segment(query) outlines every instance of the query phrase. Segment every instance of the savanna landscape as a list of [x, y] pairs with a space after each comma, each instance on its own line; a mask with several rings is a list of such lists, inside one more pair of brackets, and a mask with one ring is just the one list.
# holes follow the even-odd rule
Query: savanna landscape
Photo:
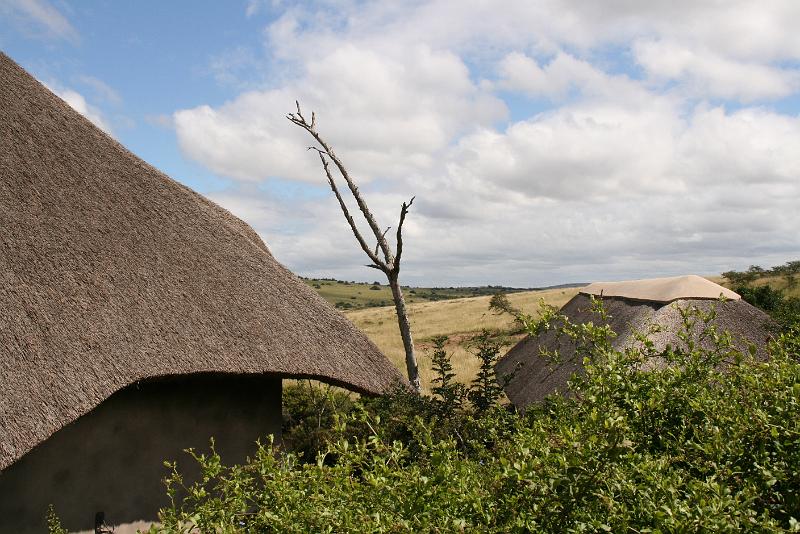
[[[438, 336], [447, 336], [446, 350], [452, 355], [454, 370], [459, 381], [466, 383], [474, 377], [478, 364], [469, 354], [468, 346], [471, 340], [483, 330], [488, 330], [507, 349], [526, 335], [512, 315], [490, 308], [491, 296], [500, 293], [507, 295], [510, 305], [525, 313], [536, 317], [542, 303], [559, 308], [578, 293], [578, 287], [529, 290], [497, 287], [465, 288], [406, 288], [410, 295], [410, 314], [420, 352], [420, 366], [424, 384], [429, 390], [432, 378], [431, 367], [432, 339]], [[306, 280], [331, 304], [352, 301], [352, 308], [346, 307], [344, 311], [348, 318], [369, 336], [398, 367], [402, 369], [403, 355], [402, 344], [397, 332], [395, 309], [391, 304], [391, 293], [386, 285], [328, 280]], [[791, 270], [783, 274], [780, 265], [776, 271], [755, 266], [755, 274], [743, 285], [754, 288], [766, 287], [779, 292], [787, 299], [800, 299], [800, 286]], [[729, 272], [730, 279], [722, 275], [706, 276], [710, 280], [733, 289], [742, 285], [747, 272], [737, 273]]]
[[[288, 386], [284, 409], [299, 416], [286, 422], [284, 438], [293, 452], [276, 462], [271, 444], [246, 466], [225, 469], [216, 455], [195, 457], [209, 478], [191, 487], [191, 497], [165, 515], [167, 527], [151, 529], [164, 533], [187, 521], [217, 528], [233, 521], [258, 531], [298, 531], [328, 527], [354, 531], [396, 531], [459, 532], [476, 528], [491, 532], [622, 531], [656, 525], [655, 531], [791, 532], [798, 528], [793, 518], [800, 501], [796, 492], [799, 436], [794, 418], [800, 393], [800, 300], [791, 271], [781, 266], [710, 277], [736, 289], [776, 320], [767, 362], [759, 361], [714, 330], [714, 313], [691, 307], [682, 312], [687, 345], [622, 351], [613, 348], [614, 333], [603, 327], [602, 303], [593, 323], [573, 323], [553, 312], [578, 293], [578, 288], [520, 292], [509, 295], [507, 302], [517, 315], [504, 313], [485, 296], [413, 304], [409, 309], [418, 336], [423, 396], [401, 391], [378, 400], [357, 399], [343, 391], [303, 382]], [[524, 414], [510, 409], [493, 368], [500, 353], [524, 336], [535, 334], [551, 327], [580, 342], [585, 375], [572, 377], [569, 387], [577, 397], [553, 395], [543, 404], [529, 406]], [[401, 370], [405, 362], [393, 307], [379, 307], [347, 312]], [[643, 372], [636, 368], [652, 359], [666, 358], [672, 365]], [[236, 515], [246, 505], [255, 507], [252, 515]], [[726, 370], [718, 366], [732, 357], [737, 362]], [[710, 334], [711, 343], [687, 344]], [[738, 275], [751, 272], [746, 282]]]
[[[520, 340], [525, 334], [511, 315], [490, 308], [491, 297], [499, 293], [506, 294], [511, 305], [526, 313], [537, 315], [540, 301], [559, 308], [577, 293], [577, 288], [560, 288], [537, 290], [527, 290], [497, 287], [463, 288], [415, 288], [407, 287], [409, 311], [416, 342], [420, 351], [420, 372], [426, 388], [430, 388], [432, 341], [436, 336], [448, 336], [446, 350], [453, 354], [453, 364], [458, 380], [465, 383], [472, 379], [477, 369], [477, 361], [468, 356], [468, 346], [471, 340], [483, 330], [487, 330], [506, 348]], [[361, 284], [332, 280], [324, 281], [306, 281], [332, 304], [351, 301], [354, 309], [344, 308], [344, 314], [357, 326], [368, 335], [400, 369], [403, 365], [403, 345], [397, 331], [397, 319], [388, 286], [371, 284]], [[377, 286], [380, 290], [370, 290]]]
[[0, 534], [525, 533], [800, 533], [800, 93], [800, 3], [794, 0], [591, 2], [560, 0], [459, 1], [239, 0], [221, 3], [0, 0]]

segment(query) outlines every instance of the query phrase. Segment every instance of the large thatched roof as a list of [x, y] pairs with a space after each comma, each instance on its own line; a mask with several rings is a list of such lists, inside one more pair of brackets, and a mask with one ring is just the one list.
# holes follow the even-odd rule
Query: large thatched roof
[[381, 393], [403, 378], [368, 338], [274, 258], [255, 232], [235, 216], [146, 164], [73, 110], [0, 52], [0, 469], [5, 468], [40, 442], [127, 385], [153, 377], [201, 372], [276, 374], [289, 377], [313, 377], [363, 392]]
[[[693, 306], [704, 311], [716, 308], [716, 317], [714, 323], [719, 331], [731, 332], [739, 349], [746, 350], [746, 342], [756, 343], [760, 357], [765, 357], [765, 343], [769, 335], [770, 316], [741, 299], [738, 295], [711, 282], [689, 279], [695, 284], [696, 294], [685, 292], [687, 277], [677, 277], [672, 279], [657, 279], [648, 287], [647, 281], [593, 284], [584, 288], [562, 308], [561, 312], [573, 322], [580, 323], [591, 321], [598, 325], [598, 316], [591, 311], [591, 295], [602, 295], [603, 305], [609, 316], [608, 324], [618, 336], [613, 341], [613, 347], [620, 350], [636, 345], [635, 332], [646, 332], [651, 325], [658, 325], [661, 330], [649, 336], [658, 350], [680, 343], [677, 334], [682, 330], [683, 324], [679, 308]], [[512, 348], [497, 364], [498, 376], [508, 375], [522, 362], [514, 378], [506, 387], [506, 394], [515, 406], [522, 408], [533, 402], [537, 402], [556, 391], [565, 391], [569, 377], [582, 367], [576, 356], [576, 347], [564, 336], [559, 336], [551, 329], [537, 337], [528, 336]], [[554, 364], [539, 354], [542, 349], [557, 350], [563, 363]], [[723, 301], [708, 297], [713, 294], [727, 294], [733, 293], [730, 300]], [[682, 293], [682, 297], [672, 298], [676, 293]]]

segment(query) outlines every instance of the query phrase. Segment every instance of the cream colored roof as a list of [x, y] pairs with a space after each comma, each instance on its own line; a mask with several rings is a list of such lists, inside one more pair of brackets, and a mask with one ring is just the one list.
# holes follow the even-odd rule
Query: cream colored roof
[[669, 302], [680, 299], [719, 299], [721, 294], [728, 299], [737, 300], [741, 298], [738, 294], [702, 277], [694, 275], [615, 282], [597, 282], [580, 289], [580, 293], [592, 295], [601, 295], [605, 297], [620, 297], [638, 300], [660, 302]]

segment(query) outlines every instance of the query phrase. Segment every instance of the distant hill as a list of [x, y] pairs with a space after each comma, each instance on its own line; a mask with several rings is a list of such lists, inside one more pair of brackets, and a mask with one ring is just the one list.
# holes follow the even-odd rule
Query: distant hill
[[[355, 282], [324, 278], [303, 278], [304, 282], [316, 290], [325, 299], [338, 308], [344, 310], [352, 310], [393, 305], [391, 290], [387, 284], [376, 281], [372, 283]], [[518, 288], [502, 286], [448, 287], [421, 287], [403, 286], [404, 296], [407, 304], [429, 302], [494, 295], [500, 291], [508, 294], [550, 288]], [[576, 287], [584, 284], [572, 285], [552, 286], [556, 288]]]
[[578, 283], [569, 283], [556, 285], [546, 286], [533, 288], [530, 290], [540, 291], [554, 289], [561, 289], [578, 288], [583, 287], [590, 284], [587, 282], [580, 282]]

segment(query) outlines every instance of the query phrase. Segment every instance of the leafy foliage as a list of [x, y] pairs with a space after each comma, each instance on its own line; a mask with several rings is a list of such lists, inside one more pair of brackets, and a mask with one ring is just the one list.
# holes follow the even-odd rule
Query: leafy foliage
[[[729, 335], [710, 326], [714, 314], [684, 309], [682, 341], [659, 352], [643, 335], [641, 347], [621, 352], [611, 348], [612, 330], [591, 323], [575, 324], [551, 310], [544, 310], [543, 320], [526, 322], [531, 332], [553, 328], [576, 340], [586, 371], [570, 382], [570, 396], [554, 396], [521, 415], [497, 405], [483, 405], [490, 396], [485, 378], [463, 388], [453, 381], [442, 341], [436, 343], [434, 356], [439, 375], [433, 397], [419, 396], [400, 391], [388, 397], [355, 404], [333, 422], [331, 438], [312, 462], [304, 463], [296, 453], [279, 451], [268, 441], [246, 465], [226, 466], [215, 452], [194, 455], [204, 474], [198, 482], [186, 482], [176, 469], [167, 481], [174, 505], [162, 511], [163, 526], [151, 528], [150, 533], [209, 532], [761, 532], [800, 531], [800, 393], [800, 329], [788, 329], [770, 344], [770, 361], [758, 361], [736, 350]], [[492, 362], [491, 347], [477, 339], [475, 352]], [[598, 302], [595, 312], [605, 314]]]
[[730, 282], [740, 288], [744, 286], [749, 286], [754, 283], [763, 279], [769, 284], [775, 283], [782, 278], [785, 282], [785, 288], [791, 291], [797, 287], [798, 279], [798, 275], [800, 275], [800, 260], [795, 260], [767, 269], [754, 265], [750, 266], [746, 271], [728, 271], [721, 274]]
[[495, 364], [499, 356], [500, 345], [490, 331], [484, 330], [469, 342], [473, 355], [479, 359], [480, 365], [476, 378], [469, 384], [463, 384], [456, 381], [449, 355], [445, 349], [447, 338], [442, 335], [433, 339], [433, 370], [435, 374], [431, 396], [416, 395], [402, 389], [389, 396], [363, 400], [365, 413], [371, 418], [382, 422], [378, 427], [351, 420], [347, 426], [349, 433], [346, 437], [365, 440], [376, 434], [388, 442], [401, 441], [413, 457], [422, 454], [426, 445], [420, 441], [419, 426], [421, 422], [429, 427], [424, 436], [434, 441], [453, 440], [457, 449], [466, 454], [483, 454], [490, 448], [499, 435], [510, 432], [513, 415], [507, 407], [500, 406], [498, 402], [503, 393], [495, 372]]
[[729, 271], [722, 273], [723, 277], [727, 278], [731, 283], [739, 285], [748, 283], [765, 276], [782, 276], [791, 277], [800, 274], [800, 260], [789, 261], [782, 265], [775, 266], [768, 269], [756, 265], [752, 265], [745, 271]]
[[521, 310], [516, 309], [510, 302], [505, 292], [500, 291], [491, 296], [489, 306], [490, 310], [496, 311], [498, 313], [508, 313], [514, 315], [518, 314]]
[[351, 394], [343, 390], [326, 385], [316, 385], [310, 381], [300, 381], [285, 386], [283, 390], [283, 414], [282, 435], [284, 446], [293, 451], [300, 457], [313, 462], [318, 452], [324, 449], [329, 442], [338, 438], [335, 429], [339, 417], [351, 414], [355, 405]]
[[492, 338], [490, 332], [485, 330], [473, 339], [472, 344], [475, 356], [480, 360], [479, 370], [466, 395], [476, 412], [480, 414], [495, 406], [503, 395], [503, 387], [511, 380], [512, 376], [505, 376], [501, 384], [495, 373], [495, 366], [499, 357], [500, 346]]
[[48, 531], [49, 534], [68, 534], [68, 531], [63, 527], [61, 522], [54, 509], [53, 505], [50, 505], [47, 512], [46, 519]]
[[433, 341], [432, 367], [435, 377], [432, 381], [432, 391], [434, 398], [439, 398], [439, 403], [435, 406], [443, 417], [459, 411], [463, 408], [463, 402], [466, 397], [466, 389], [464, 385], [455, 381], [455, 374], [448, 354], [444, 348], [448, 338], [444, 336], [435, 336]]
[[762, 309], [771, 315], [782, 329], [800, 325], [800, 298], [794, 297], [786, 297], [783, 291], [771, 287], [767, 285], [758, 286], [754, 287], [746, 285], [736, 286], [735, 291], [741, 295], [744, 300]]
[[514, 334], [524, 332], [524, 324], [522, 320], [523, 315], [521, 310], [513, 306], [509, 300], [506, 293], [501, 291], [494, 294], [490, 300], [489, 305], [489, 309], [497, 314], [508, 314], [514, 317], [514, 327], [510, 333]]
[[753, 287], [745, 285], [735, 287], [735, 291], [741, 295], [749, 303], [759, 307], [768, 312], [773, 312], [781, 305], [784, 300], [784, 296], [782, 291], [773, 288], [767, 285]]

